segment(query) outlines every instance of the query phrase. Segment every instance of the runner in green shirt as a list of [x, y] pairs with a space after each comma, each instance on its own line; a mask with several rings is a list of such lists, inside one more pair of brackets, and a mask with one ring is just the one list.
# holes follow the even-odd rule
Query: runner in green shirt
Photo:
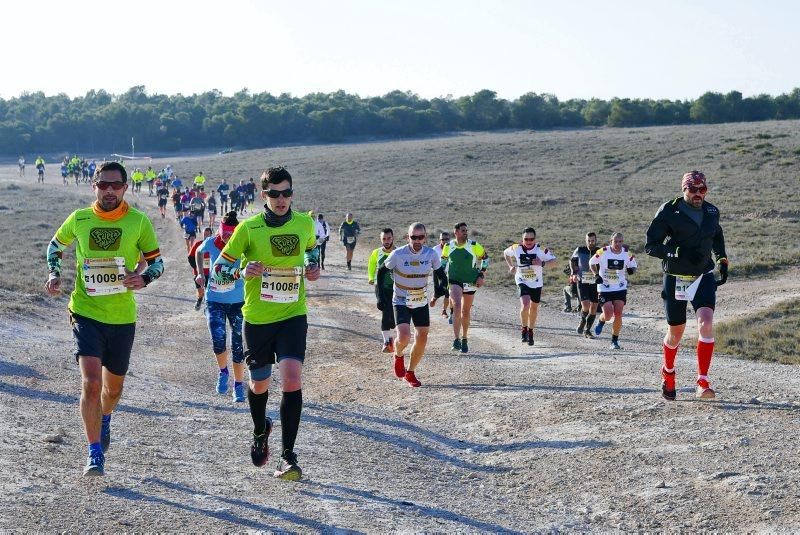
[[[120, 399], [135, 333], [136, 307], [133, 291], [143, 288], [162, 274], [163, 266], [154, 229], [147, 215], [129, 206], [123, 199], [128, 187], [126, 170], [117, 161], [101, 164], [93, 184], [96, 200], [91, 207], [77, 210], [71, 214], [56, 232], [48, 247], [47, 260], [50, 274], [45, 288], [52, 297], [61, 293], [61, 266], [63, 251], [76, 241], [76, 282], [68, 306], [76, 348], [75, 353], [82, 374], [81, 414], [89, 447], [89, 457], [83, 475], [104, 475], [104, 452], [109, 448], [111, 414]], [[148, 268], [140, 273], [137, 266], [143, 256]]]
[[251, 448], [251, 459], [256, 466], [262, 466], [269, 460], [268, 438], [272, 428], [272, 420], [265, 415], [272, 367], [276, 361], [280, 369], [282, 394], [280, 409], [282, 437], [282, 454], [274, 477], [297, 481], [302, 475], [294, 449], [302, 407], [302, 368], [305, 356], [307, 328], [305, 280], [316, 281], [320, 274], [313, 220], [307, 214], [291, 210], [292, 177], [284, 167], [269, 168], [261, 177], [262, 199], [266, 200], [265, 211], [240, 223], [212, 267], [213, 276], [218, 284], [226, 284], [240, 275], [234, 264], [239, 258], [244, 269], [245, 287], [245, 302], [243, 308], [246, 361], [250, 374], [248, 397], [251, 415], [254, 423], [254, 436]]
[[445, 245], [442, 251], [442, 259], [447, 261], [447, 273], [453, 311], [453, 329], [455, 338], [451, 350], [468, 353], [468, 331], [470, 324], [470, 314], [476, 291], [484, 284], [484, 273], [488, 266], [488, 257], [482, 245], [475, 241], [468, 239], [468, 231], [466, 223], [462, 222], [454, 226], [455, 238]]
[[382, 311], [381, 328], [383, 339], [382, 353], [394, 353], [392, 330], [396, 327], [392, 303], [393, 289], [393, 279], [390, 271], [384, 270], [381, 280], [377, 280], [379, 271], [387, 257], [395, 249], [393, 239], [393, 232], [391, 228], [384, 228], [380, 235], [382, 246], [373, 250], [368, 261], [368, 283], [375, 286], [375, 291], [378, 309]]

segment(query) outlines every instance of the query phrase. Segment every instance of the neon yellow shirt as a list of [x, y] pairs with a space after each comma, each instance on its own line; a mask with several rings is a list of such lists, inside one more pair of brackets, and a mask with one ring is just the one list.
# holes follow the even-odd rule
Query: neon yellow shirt
[[[77, 240], [76, 251], [76, 284], [70, 298], [69, 309], [75, 313], [108, 324], [127, 324], [136, 322], [137, 309], [133, 291], [128, 290], [108, 295], [89, 292], [103, 292], [103, 282], [107, 288], [109, 280], [97, 282], [92, 259], [119, 259], [129, 271], [133, 271], [139, 262], [141, 253], [145, 253], [145, 258], [158, 254], [159, 246], [151, 221], [145, 213], [131, 207], [123, 217], [115, 221], [104, 220], [95, 215], [90, 207], [74, 211], [64, 222], [55, 234], [55, 240], [66, 246]], [[106, 269], [104, 275], [109, 276]]]
[[197, 185], [204, 185], [206, 181], [206, 177], [202, 175], [199, 175], [195, 177], [193, 183]]
[[[251, 324], [268, 324], [278, 322], [307, 313], [305, 290], [305, 279], [302, 271], [305, 253], [314, 249], [316, 242], [313, 219], [306, 214], [293, 210], [291, 220], [279, 227], [270, 227], [266, 225], [263, 213], [252, 217], [239, 224], [215, 263], [215, 267], [223, 259], [232, 262], [241, 258], [241, 266], [246, 267], [247, 263], [253, 261], [261, 262], [267, 268], [277, 268], [285, 273], [294, 269], [300, 275], [282, 277], [280, 284], [286, 286], [279, 289], [284, 297], [290, 295], [297, 300], [288, 302], [271, 301], [267, 287], [270, 283], [268, 276], [256, 277], [245, 279], [245, 302], [242, 310], [245, 321]], [[296, 287], [286, 288], [296, 283]]]

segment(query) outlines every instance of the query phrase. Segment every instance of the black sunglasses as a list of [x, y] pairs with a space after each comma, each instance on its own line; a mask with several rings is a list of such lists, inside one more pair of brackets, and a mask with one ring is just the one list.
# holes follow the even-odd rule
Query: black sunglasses
[[707, 191], [707, 187], [705, 186], [695, 187], [691, 186], [686, 188], [689, 192], [693, 194], [696, 193], [706, 193]]
[[274, 190], [270, 189], [266, 191], [267, 196], [274, 199], [278, 198], [282, 196], [286, 198], [292, 197], [293, 193], [293, 188], [289, 188], [284, 190]]
[[413, 235], [409, 236], [409, 238], [414, 241], [421, 241], [425, 239], [427, 237], [424, 235]]

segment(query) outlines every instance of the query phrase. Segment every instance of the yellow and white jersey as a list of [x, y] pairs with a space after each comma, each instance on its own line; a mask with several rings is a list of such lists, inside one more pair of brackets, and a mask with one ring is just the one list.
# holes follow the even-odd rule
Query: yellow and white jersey
[[384, 262], [385, 267], [392, 270], [394, 285], [393, 304], [406, 306], [413, 308], [427, 305], [427, 293], [428, 279], [432, 272], [441, 266], [441, 258], [432, 248], [425, 246], [417, 253], [411, 250], [411, 246], [407, 245], [391, 252]]

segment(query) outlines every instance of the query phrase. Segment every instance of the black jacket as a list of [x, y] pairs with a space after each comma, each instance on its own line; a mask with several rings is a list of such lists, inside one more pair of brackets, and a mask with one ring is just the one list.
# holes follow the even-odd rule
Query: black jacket
[[691, 217], [680, 210], [679, 205], [683, 198], [679, 197], [660, 206], [647, 231], [645, 250], [648, 255], [662, 259], [663, 272], [674, 275], [700, 275], [710, 271], [716, 266], [711, 256], [712, 250], [718, 260], [726, 257], [724, 238], [719, 222], [719, 210], [707, 201], [702, 204], [703, 216], [702, 226], [698, 226]]

